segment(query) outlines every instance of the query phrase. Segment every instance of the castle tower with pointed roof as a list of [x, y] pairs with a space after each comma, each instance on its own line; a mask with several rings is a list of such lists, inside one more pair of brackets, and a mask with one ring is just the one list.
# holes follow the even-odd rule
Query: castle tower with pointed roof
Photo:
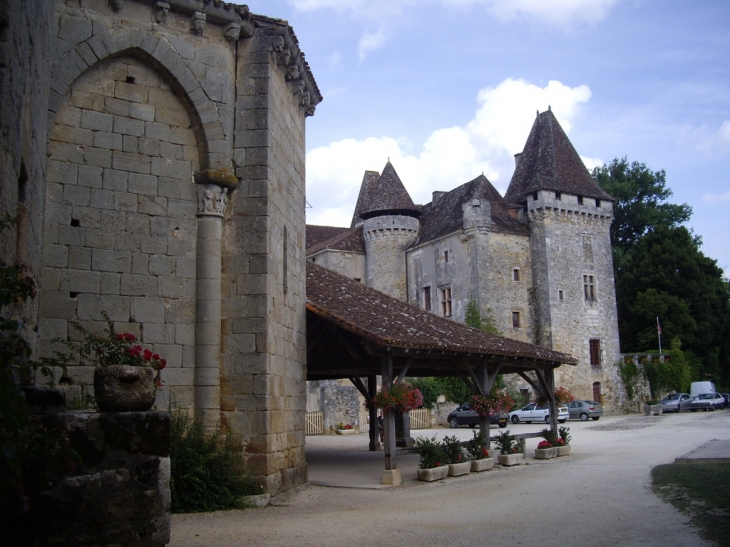
[[352, 224], [357, 225], [362, 222], [366, 253], [366, 272], [367, 284], [401, 300], [406, 300], [407, 290], [405, 249], [417, 238], [420, 225], [418, 219], [421, 213], [415, 205], [389, 160], [381, 175], [375, 179], [372, 172], [366, 172]]
[[548, 111], [538, 114], [522, 153], [516, 156], [517, 165], [505, 197], [510, 204], [520, 207], [520, 216], [530, 230], [530, 251], [534, 292], [535, 340], [538, 344], [573, 354], [586, 365], [570, 371], [561, 371], [556, 380], [565, 385], [590, 386], [591, 390], [584, 390], [578, 396], [597, 399], [608, 392], [610, 379], [603, 373], [618, 360], [620, 355], [611, 247], [609, 230], [613, 217], [613, 199], [596, 184], [552, 112]]

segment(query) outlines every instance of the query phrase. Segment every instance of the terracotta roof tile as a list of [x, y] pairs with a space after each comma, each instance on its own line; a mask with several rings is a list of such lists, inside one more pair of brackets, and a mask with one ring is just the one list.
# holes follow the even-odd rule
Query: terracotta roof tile
[[314, 313], [371, 342], [383, 346], [429, 350], [436, 350], [534, 359], [549, 364], [576, 364], [578, 360], [569, 355], [531, 344], [493, 335], [438, 316], [387, 295], [363, 284], [311, 263], [307, 263], [307, 309]]
[[348, 228], [344, 227], [322, 226], [316, 225], [306, 225], [306, 245], [307, 249], [322, 242], [342, 234], [348, 230]]
[[[369, 178], [373, 172], [366, 172], [360, 195], [364, 197], [363, 203], [358, 198], [358, 206], [362, 206], [362, 210], [357, 214], [364, 219], [369, 218], [390, 212], [412, 216], [420, 216], [420, 211], [415, 205], [391, 163], [388, 161], [381, 174], [375, 181]], [[363, 196], [363, 190], [367, 183], [367, 195]]]
[[[317, 252], [327, 249], [345, 251], [359, 253], [365, 253], [365, 247], [362, 226], [352, 228], [339, 228], [340, 232], [328, 239], [320, 242], [307, 248], [306, 253], [308, 256]], [[307, 226], [307, 239], [309, 242], [309, 232], [310, 226]]]
[[357, 223], [362, 223], [362, 219], [359, 218], [362, 213], [368, 211], [373, 200], [373, 196], [375, 189], [375, 185], [381, 175], [375, 171], [365, 171], [353, 216], [351, 228], [354, 228]]
[[517, 168], [516, 168], [505, 196], [506, 203], [519, 204], [525, 201], [526, 196], [538, 190], [555, 190], [567, 193], [613, 201], [610, 195], [598, 187], [550, 109], [538, 115], [530, 132]]

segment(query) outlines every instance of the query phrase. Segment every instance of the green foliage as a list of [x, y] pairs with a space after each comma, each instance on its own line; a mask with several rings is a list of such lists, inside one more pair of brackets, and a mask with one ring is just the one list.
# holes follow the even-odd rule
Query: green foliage
[[423, 408], [432, 408], [434, 404], [436, 404], [439, 395], [442, 395], [441, 387], [436, 378], [428, 377], [423, 378], [409, 378], [409, 382], [416, 388], [420, 390], [423, 398]]
[[464, 445], [471, 459], [482, 459], [487, 458], [490, 456], [486, 448], [486, 437], [484, 433], [473, 430], [473, 438], [470, 440], [465, 442]]
[[501, 456], [520, 452], [519, 444], [515, 435], [512, 435], [508, 430], [506, 430], [496, 435], [495, 440], [495, 444], [500, 451]]
[[558, 446], [557, 439], [560, 437], [550, 428], [545, 428], [540, 431], [541, 436], [553, 446]]
[[626, 361], [620, 361], [616, 364], [619, 370], [619, 376], [626, 390], [628, 400], [633, 402], [636, 386], [640, 377], [640, 372], [638, 366], [631, 360]]
[[202, 415], [197, 413], [191, 419], [185, 410], [171, 407], [170, 412], [172, 420], [171, 435], [171, 492], [173, 513], [213, 511], [227, 509], [240, 509], [246, 506], [243, 496], [261, 493], [242, 465], [240, 440], [231, 434], [224, 435], [217, 431], [209, 435], [204, 434]]
[[432, 438], [420, 437], [416, 439], [416, 444], [420, 456], [419, 467], [422, 469], [428, 469], [438, 467], [446, 463], [446, 458], [441, 444], [434, 435]]
[[570, 433], [569, 435], [570, 428], [565, 426], [560, 426], [558, 430], [559, 434], [560, 439], [561, 438], [565, 445], [569, 445], [571, 438]]
[[460, 377], [445, 377], [443, 378], [436, 378], [436, 380], [441, 387], [441, 391], [447, 400], [460, 404], [468, 401], [472, 394], [471, 390]]
[[466, 325], [495, 335], [503, 335], [498, 327], [495, 320], [491, 313], [491, 308], [489, 308], [486, 314], [482, 315], [479, 310], [476, 301], [470, 299], [465, 311], [465, 321]]
[[700, 533], [705, 539], [720, 545], [727, 545], [730, 534], [730, 497], [727, 493], [730, 489], [730, 463], [702, 463], [680, 464], [675, 463], [656, 466], [652, 470], [653, 488], [655, 493], [689, 516], [692, 524], [700, 529]]
[[644, 372], [649, 383], [652, 398], [658, 398], [661, 393], [665, 391], [682, 392], [688, 392], [690, 387], [692, 376], [691, 368], [686, 359], [684, 353], [681, 349], [681, 343], [677, 336], [672, 342], [668, 361], [664, 363], [660, 363], [657, 357], [644, 364]]
[[451, 464], [462, 463], [464, 460], [464, 450], [458, 437], [454, 435], [455, 436], [445, 436], [442, 441], [442, 448], [446, 463]]

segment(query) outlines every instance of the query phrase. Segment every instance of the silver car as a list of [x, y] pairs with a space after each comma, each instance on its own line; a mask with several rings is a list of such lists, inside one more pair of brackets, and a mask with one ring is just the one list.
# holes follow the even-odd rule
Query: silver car
[[674, 393], [666, 396], [660, 401], [659, 405], [663, 412], [680, 412], [689, 409], [692, 398], [688, 393]]
[[602, 416], [602, 405], [594, 401], [586, 400], [576, 400], [569, 403], [568, 408], [569, 414], [569, 418], [574, 419], [579, 419], [582, 421], [587, 421], [588, 419], [597, 420]]
[[706, 411], [724, 408], [725, 404], [724, 398], [718, 393], [703, 393], [692, 399], [690, 406], [690, 410], [695, 411], [701, 409]]

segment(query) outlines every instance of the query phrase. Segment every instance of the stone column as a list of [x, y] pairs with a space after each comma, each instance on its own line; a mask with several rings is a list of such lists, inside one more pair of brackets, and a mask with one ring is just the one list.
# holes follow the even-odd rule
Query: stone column
[[220, 365], [221, 343], [221, 279], [222, 275], [221, 252], [222, 225], [230, 193], [239, 185], [236, 177], [229, 173], [212, 170], [204, 170], [194, 174], [198, 196], [196, 260], [196, 311], [195, 356], [196, 361], [195, 378], [195, 408], [202, 413], [205, 430], [211, 431], [220, 425]]

